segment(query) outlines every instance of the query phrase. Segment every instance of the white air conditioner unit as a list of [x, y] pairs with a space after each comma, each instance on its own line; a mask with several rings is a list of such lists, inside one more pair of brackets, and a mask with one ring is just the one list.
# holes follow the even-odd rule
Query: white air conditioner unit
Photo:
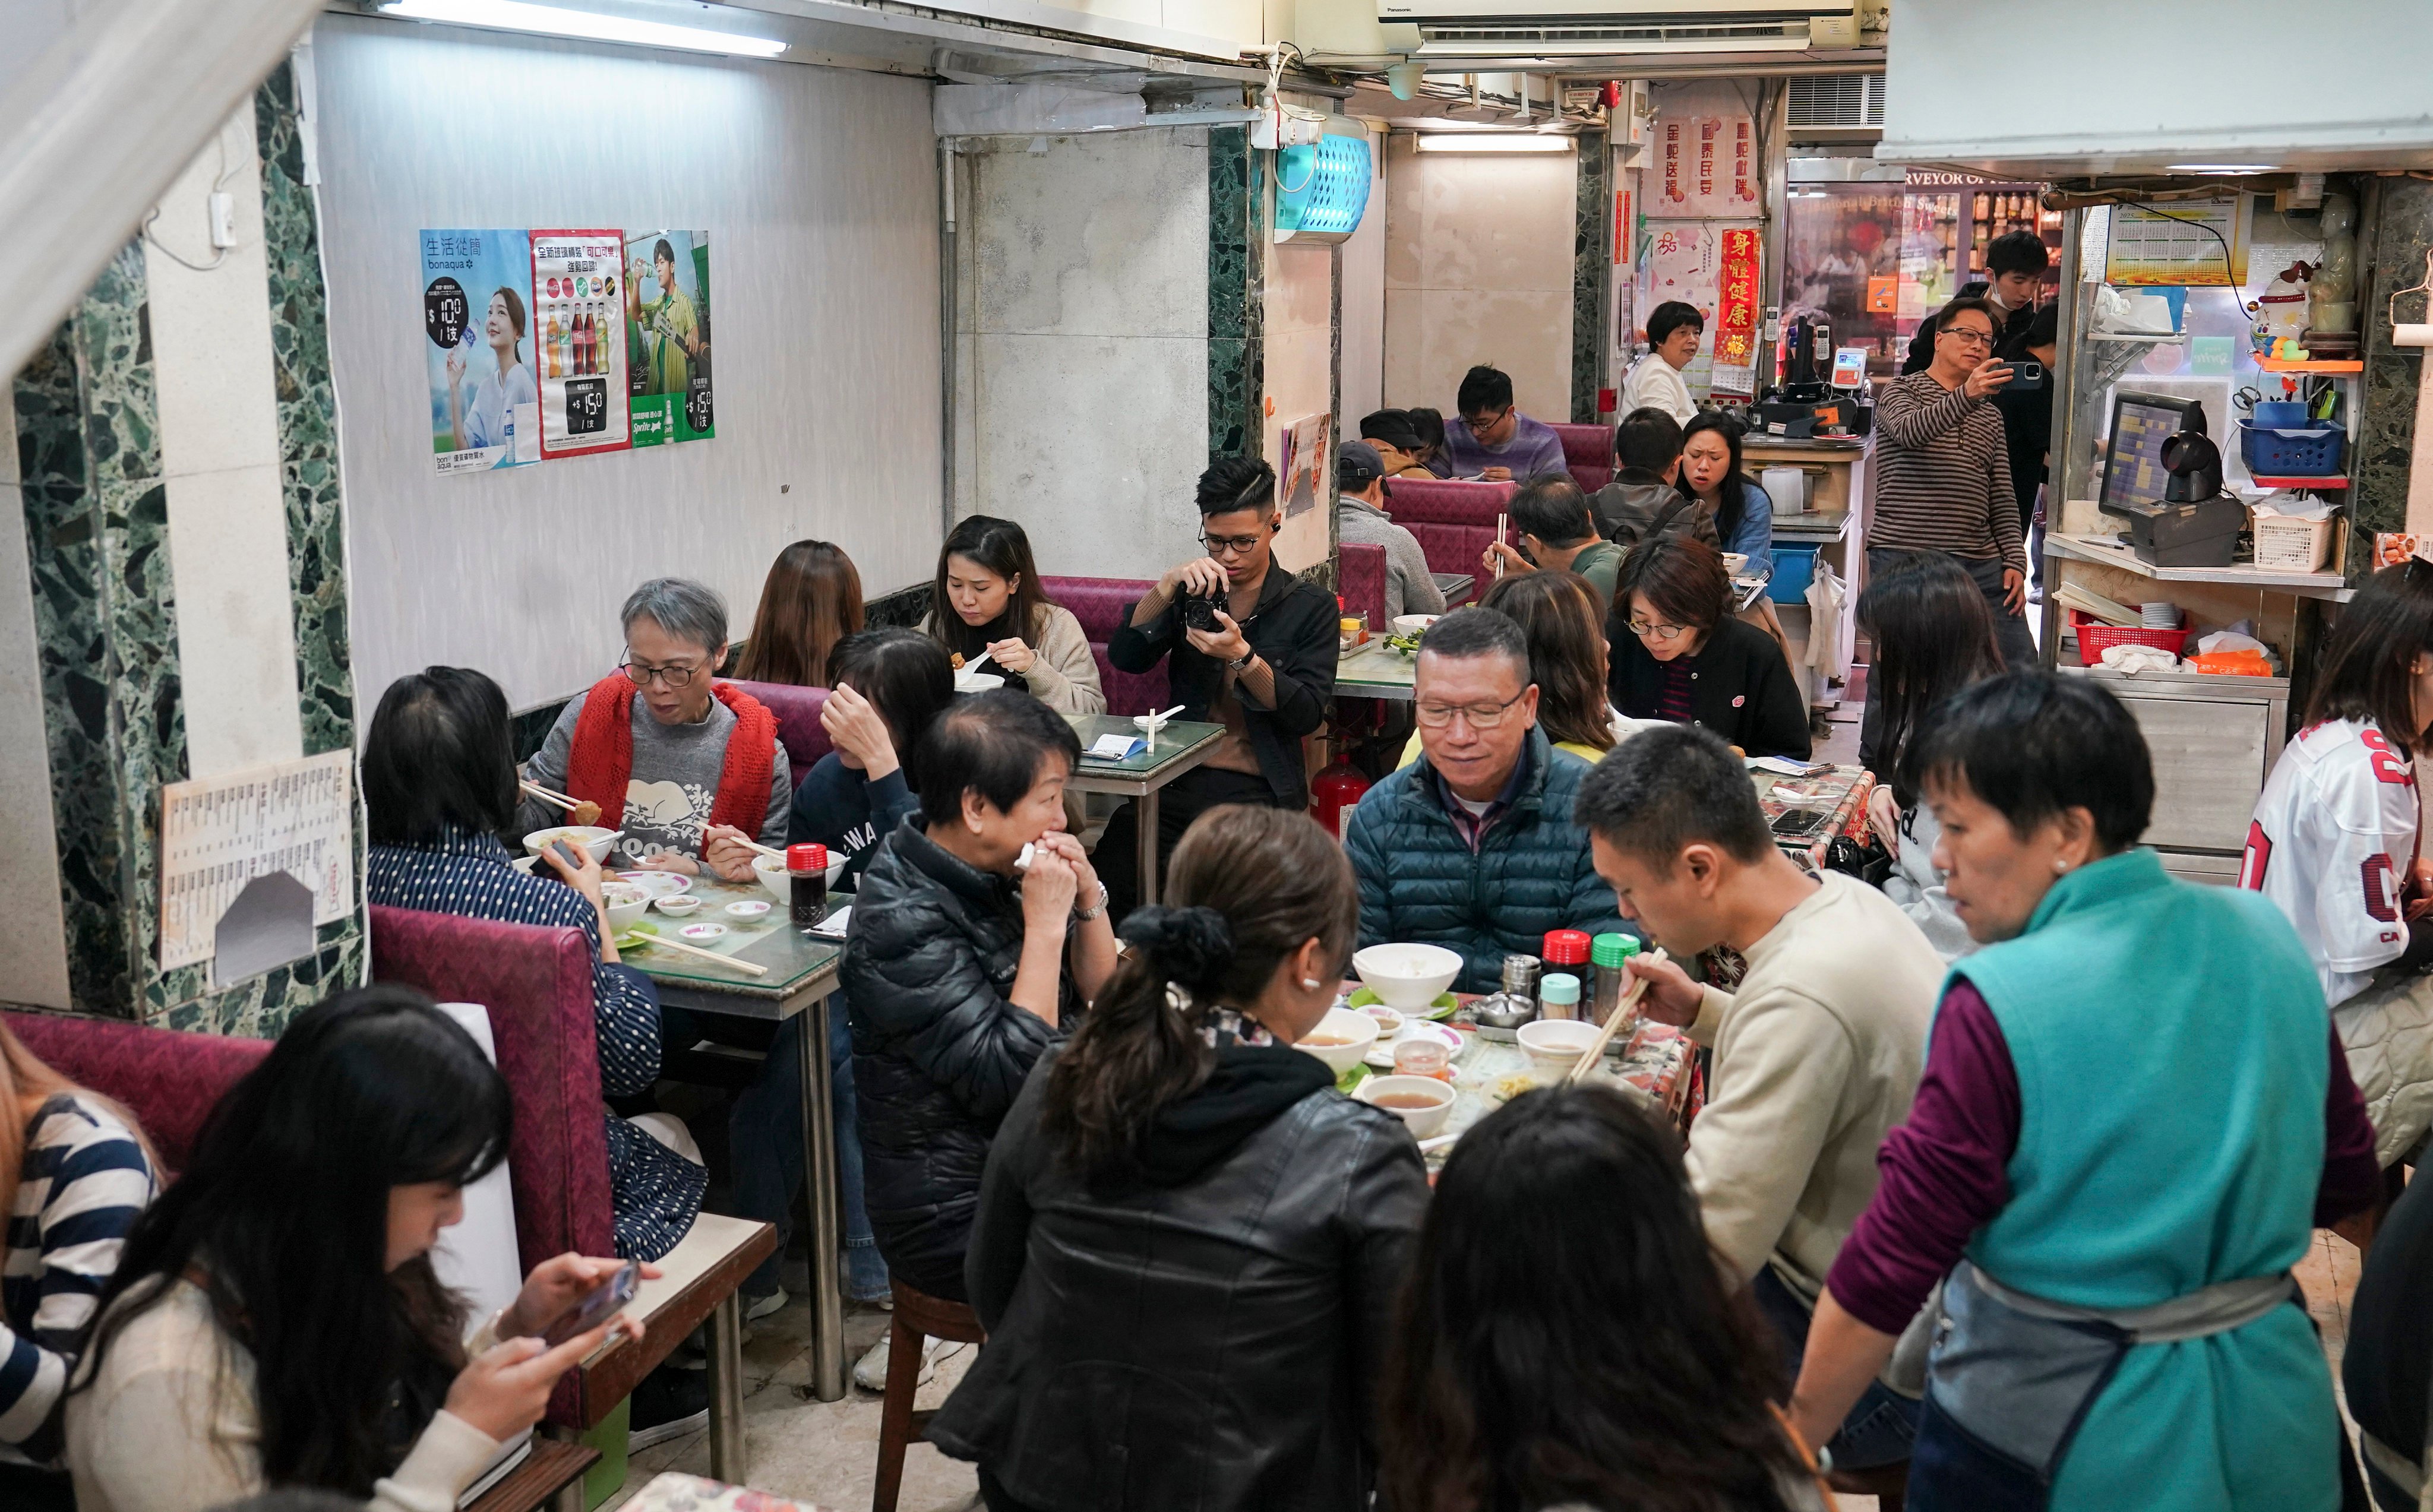
[[1854, 34], [1857, 0], [1709, 0], [1691, 8], [1678, 0], [1377, 0], [1380, 23], [1419, 25], [1423, 41], [1416, 56], [1424, 59], [1669, 57], [1686, 58], [1807, 52], [1819, 47], [1847, 46]]

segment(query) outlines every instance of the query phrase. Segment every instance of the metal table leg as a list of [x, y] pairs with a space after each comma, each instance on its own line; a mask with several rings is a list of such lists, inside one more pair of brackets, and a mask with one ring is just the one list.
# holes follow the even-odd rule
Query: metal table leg
[[1138, 899], [1141, 905], [1156, 905], [1159, 901], [1158, 859], [1159, 856], [1159, 793], [1153, 789], [1138, 798], [1136, 807]]
[[748, 1448], [744, 1421], [740, 1294], [730, 1290], [713, 1308], [710, 1317], [710, 1347], [707, 1358], [707, 1384], [710, 1401], [708, 1436], [711, 1478], [730, 1484], [744, 1484], [748, 1478]]
[[834, 999], [825, 994], [803, 1010], [798, 1038], [804, 1099], [805, 1172], [811, 1221], [810, 1256], [812, 1325], [810, 1346], [813, 1395], [820, 1401], [838, 1401], [846, 1394], [840, 1253], [842, 1249], [840, 1179], [834, 1127], [834, 1096], [828, 1049]]

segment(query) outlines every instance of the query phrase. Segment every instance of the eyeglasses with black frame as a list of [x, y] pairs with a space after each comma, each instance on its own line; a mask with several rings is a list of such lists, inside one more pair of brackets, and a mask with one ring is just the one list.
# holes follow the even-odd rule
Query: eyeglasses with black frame
[[1938, 334], [1948, 334], [1961, 339], [1965, 343], [1990, 348], [1994, 343], [1995, 338], [1990, 331], [1982, 331], [1974, 327], [1947, 327], [1941, 329]]
[[1500, 728], [1515, 705], [1526, 697], [1529, 688], [1525, 688], [1511, 699], [1493, 705], [1450, 705], [1423, 702], [1415, 705], [1416, 722], [1422, 728], [1440, 729], [1449, 726], [1456, 715], [1464, 717], [1473, 729], [1483, 731]]
[[701, 668], [680, 663], [655, 667], [635, 663], [629, 651], [618, 666], [629, 681], [638, 687], [647, 687], [655, 679], [670, 689], [687, 688]]
[[1672, 624], [1633, 619], [1625, 621], [1626, 627], [1631, 633], [1642, 638], [1651, 638], [1664, 642], [1673, 641], [1685, 633], [1685, 627]]
[[1255, 550], [1265, 537], [1260, 535], [1227, 536], [1213, 536], [1203, 533], [1198, 538], [1212, 557], [1247, 554]]

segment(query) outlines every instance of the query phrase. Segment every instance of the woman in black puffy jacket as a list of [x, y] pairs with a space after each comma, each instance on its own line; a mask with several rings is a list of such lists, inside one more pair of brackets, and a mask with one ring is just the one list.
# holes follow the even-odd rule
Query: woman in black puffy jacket
[[[1000, 689], [961, 700], [937, 717], [917, 750], [918, 788], [924, 805], [883, 841], [859, 881], [841, 977], [850, 1003], [867, 1213], [891, 1275], [925, 1294], [962, 1301], [964, 1251], [990, 1142], [1042, 1051], [1067, 1030], [1114, 969], [1115, 949], [1100, 887], [1080, 844], [1063, 831], [1063, 789], [1080, 749], [1065, 720], [1025, 693]], [[1015, 866], [1025, 845], [1036, 846], [1027, 874]]]
[[1340, 1096], [1324, 1062], [1293, 1047], [1328, 1011], [1358, 926], [1353, 879], [1340, 847], [1303, 813], [1234, 805], [1211, 809], [1187, 830], [1171, 858], [1169, 892], [1180, 908], [1137, 909], [1123, 926], [1133, 949], [1072, 1041], [1035, 1068], [991, 1150], [967, 1266], [970, 1297], [990, 1341], [927, 1433], [945, 1453], [976, 1461], [991, 1512], [1070, 1512], [1111, 1507], [1233, 1512], [1358, 1512], [1375, 1476], [1373, 1398], [1392, 1302], [1427, 1203], [1426, 1177], [1415, 1142], [1392, 1113]]

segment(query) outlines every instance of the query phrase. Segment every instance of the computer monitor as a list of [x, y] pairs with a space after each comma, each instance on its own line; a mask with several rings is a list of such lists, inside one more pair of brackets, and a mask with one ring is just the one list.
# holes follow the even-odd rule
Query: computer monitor
[[2165, 441], [2184, 429], [2204, 433], [2206, 421], [2200, 399], [2118, 389], [2115, 394], [2102, 484], [2098, 501], [2102, 510], [2120, 515], [2144, 514], [2162, 504], [2170, 476], [2161, 458]]

